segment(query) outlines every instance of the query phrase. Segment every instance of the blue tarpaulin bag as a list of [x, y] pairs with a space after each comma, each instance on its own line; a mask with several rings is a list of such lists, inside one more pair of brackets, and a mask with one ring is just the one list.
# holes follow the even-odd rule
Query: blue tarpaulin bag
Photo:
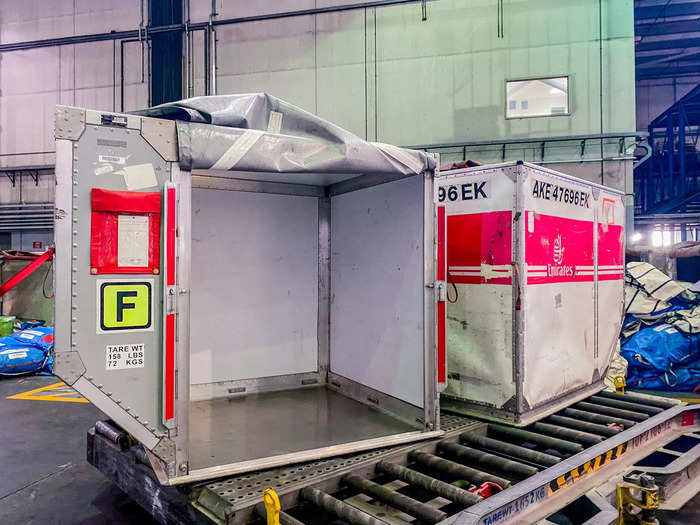
[[0, 338], [0, 376], [8, 376], [32, 373], [51, 374], [53, 370], [53, 349], [54, 345], [53, 334], [53, 327], [45, 327], [41, 326], [18, 332], [9, 336]]
[[671, 366], [696, 361], [700, 356], [700, 335], [686, 335], [673, 326], [666, 324], [661, 324], [644, 328], [629, 338], [623, 345], [621, 349], [621, 354], [632, 367], [640, 368], [656, 369], [657, 373], [671, 370]]
[[24, 344], [30, 344], [46, 350], [53, 348], [54, 340], [54, 331], [52, 326], [37, 326], [32, 328], [13, 333], [6, 338], [18, 341], [18, 342]]
[[700, 383], [700, 362], [696, 361], [685, 366], [675, 367], [670, 370], [661, 372], [661, 371], [634, 366], [628, 368], [627, 386], [630, 388], [656, 390], [691, 391], [696, 391]]
[[47, 359], [51, 352], [46, 351], [39, 347], [20, 343], [13, 341], [9, 341], [6, 343], [0, 342], [0, 375], [18, 375], [40, 371], [46, 365]]

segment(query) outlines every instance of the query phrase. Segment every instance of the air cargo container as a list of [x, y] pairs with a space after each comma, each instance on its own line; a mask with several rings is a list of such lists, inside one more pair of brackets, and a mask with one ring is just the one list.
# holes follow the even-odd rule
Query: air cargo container
[[143, 445], [161, 484], [176, 484], [426, 439], [440, 435], [436, 353], [445, 318], [438, 319], [439, 286], [436, 208], [433, 197], [437, 165], [435, 156], [362, 140], [336, 126], [265, 94], [198, 98], [156, 108], [142, 116], [59, 106], [56, 115], [56, 374], [82, 394]]
[[[189, 99], [128, 115], [68, 107], [57, 108], [56, 297], [56, 373], [109, 416], [87, 431], [87, 460], [161, 523], [181, 525], [271, 523], [432, 523], [497, 524], [580, 519], [581, 508], [596, 523], [615, 522], [617, 484], [624, 481], [626, 494], [642, 490], [663, 507], [676, 508], [695, 494], [700, 486], [700, 411], [683, 403], [640, 395], [598, 392], [607, 362], [606, 349], [618, 334], [623, 225], [619, 194], [530, 165], [513, 164], [452, 172], [440, 179], [436, 157], [362, 139], [272, 97], [261, 94]], [[440, 409], [438, 392], [446, 388], [447, 412]], [[579, 305], [577, 325], [570, 321], [573, 302]], [[638, 478], [643, 471], [656, 476], [656, 484]], [[523, 429], [512, 426], [541, 418]], [[552, 330], [548, 340], [538, 326]]]
[[447, 343], [448, 385], [443, 394], [443, 408], [524, 425], [600, 390], [621, 328], [623, 306], [625, 216], [623, 193], [532, 164], [516, 162], [504, 164], [446, 171], [440, 177], [436, 195], [437, 204], [445, 206], [447, 218]]

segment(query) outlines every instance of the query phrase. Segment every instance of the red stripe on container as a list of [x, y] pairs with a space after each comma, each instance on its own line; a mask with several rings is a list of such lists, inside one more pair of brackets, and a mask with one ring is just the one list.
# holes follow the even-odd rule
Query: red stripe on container
[[[480, 273], [482, 265], [492, 266], [511, 266], [512, 260], [512, 211], [496, 211], [483, 213], [450, 215], [447, 219], [447, 262], [450, 269], [449, 278], [450, 283], [459, 284], [478, 284], [511, 285], [512, 279], [507, 270], [493, 272], [488, 279]], [[464, 275], [454, 267], [467, 267], [474, 268], [468, 275]]]
[[175, 380], [175, 314], [168, 314], [166, 318], [165, 343], [165, 419], [166, 421], [174, 418], [175, 392], [174, 388]]
[[175, 223], [176, 201], [175, 188], [167, 188], [167, 195], [166, 242], [166, 255], [167, 259], [166, 266], [167, 270], [166, 281], [168, 286], [175, 286], [175, 240], [176, 228]]
[[[446, 305], [444, 301], [438, 301], [437, 310], [437, 369], [438, 383], [446, 383]], [[444, 281], [446, 277], [446, 245], [445, 241], [446, 233], [446, 214], [444, 205], [437, 208], [438, 225], [437, 230], [438, 235], [437, 274], [437, 280]]]

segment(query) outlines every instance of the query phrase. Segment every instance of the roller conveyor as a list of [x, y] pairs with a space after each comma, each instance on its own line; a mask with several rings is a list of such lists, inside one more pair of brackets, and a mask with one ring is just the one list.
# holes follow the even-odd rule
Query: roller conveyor
[[[567, 408], [525, 428], [515, 428], [444, 413], [441, 420], [445, 434], [442, 438], [418, 444], [400, 446], [231, 477], [185, 487], [164, 487], [168, 490], [186, 491], [188, 501], [202, 523], [233, 525], [262, 522], [261, 491], [272, 487], [279, 495], [283, 511], [279, 523], [316, 525], [339, 519], [350, 524], [451, 523], [459, 516], [459, 523], [507, 523], [512, 518], [540, 519], [569, 503], [574, 495], [579, 495], [612, 478], [682, 432], [698, 431], [697, 425], [683, 430], [683, 421], [695, 424], [695, 412], [683, 405], [655, 406], [663, 411], [654, 415], [642, 411], [644, 399], [622, 398], [598, 394], [578, 403], [588, 409]], [[602, 409], [631, 411], [606, 405], [607, 399], [635, 404], [633, 412], [646, 416], [643, 421], [615, 420], [614, 416], [588, 417]], [[700, 456], [700, 436], [691, 434], [699, 445], [681, 455], [688, 464]], [[119, 480], [98, 458], [92, 462], [119, 484]], [[104, 440], [103, 447], [115, 437], [97, 439], [93, 433], [93, 443]], [[523, 498], [531, 499], [535, 504], [523, 508]], [[173, 523], [201, 523], [189, 519]]]

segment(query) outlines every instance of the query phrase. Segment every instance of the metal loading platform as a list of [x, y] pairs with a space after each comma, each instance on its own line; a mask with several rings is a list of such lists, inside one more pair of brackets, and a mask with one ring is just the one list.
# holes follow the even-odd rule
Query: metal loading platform
[[444, 437], [416, 444], [380, 449], [349, 456], [321, 460], [176, 487], [159, 486], [140, 445], [129, 446], [125, 432], [101, 421], [88, 434], [88, 460], [162, 523], [217, 523], [229, 525], [264, 522], [263, 490], [271, 488], [279, 495], [281, 506], [280, 523], [312, 525], [333, 522], [356, 524], [454, 523], [486, 525], [511, 522], [535, 522], [573, 505], [581, 496], [587, 498], [594, 523], [613, 523], [617, 518], [614, 496], [617, 482], [628, 472], [650, 472], [659, 484], [662, 508], [678, 508], [700, 489], [700, 416], [693, 408], [667, 400], [645, 396], [600, 392], [525, 428], [510, 427], [443, 412], [441, 418]]

